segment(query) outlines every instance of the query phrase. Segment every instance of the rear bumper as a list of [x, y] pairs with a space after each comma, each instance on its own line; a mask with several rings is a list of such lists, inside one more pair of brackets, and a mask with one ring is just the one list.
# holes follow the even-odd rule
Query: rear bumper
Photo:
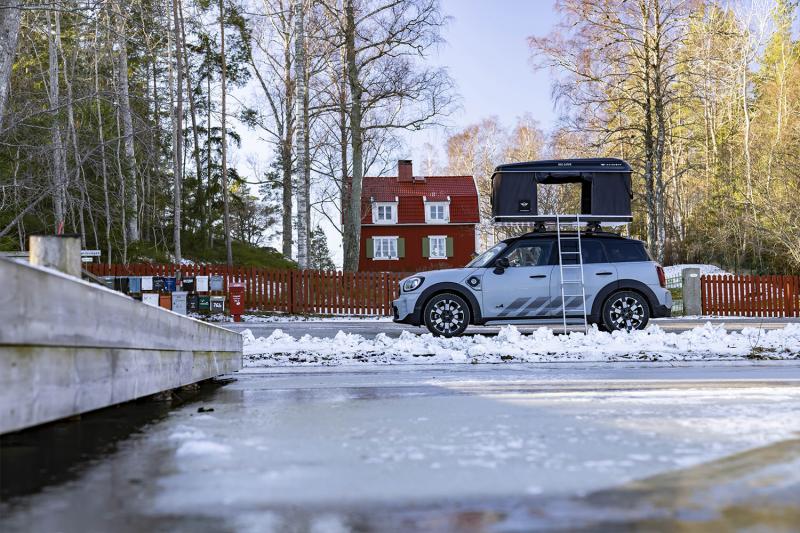
[[666, 318], [671, 317], [671, 308], [665, 305], [659, 305], [654, 307], [653, 312], [653, 318]]
[[660, 287], [655, 289], [658, 301], [654, 303], [652, 311], [652, 318], [667, 318], [671, 316], [671, 309], [673, 304], [671, 292], [668, 290]]

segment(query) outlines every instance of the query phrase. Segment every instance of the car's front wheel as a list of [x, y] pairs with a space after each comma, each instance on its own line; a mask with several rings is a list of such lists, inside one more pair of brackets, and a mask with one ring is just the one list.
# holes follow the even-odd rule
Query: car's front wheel
[[466, 329], [470, 322], [471, 317], [469, 308], [465, 300], [456, 294], [448, 293], [444, 293], [435, 296], [430, 299], [425, 306], [424, 311], [424, 318], [425, 324], [429, 331], [437, 336], [451, 337], [461, 335]]
[[631, 291], [620, 291], [613, 294], [605, 301], [602, 311], [602, 324], [609, 331], [619, 330], [628, 331], [636, 329], [644, 329], [649, 322], [650, 314], [649, 304], [641, 294]]

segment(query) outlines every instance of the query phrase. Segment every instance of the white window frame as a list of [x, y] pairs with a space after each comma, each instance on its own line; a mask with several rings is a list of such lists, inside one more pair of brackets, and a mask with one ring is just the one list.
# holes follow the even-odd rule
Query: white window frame
[[[372, 236], [373, 244], [373, 260], [399, 260], [398, 248], [399, 240], [399, 236]], [[392, 246], [388, 246], [389, 256], [384, 256], [383, 252], [384, 250], [383, 245], [379, 245], [379, 242], [385, 242], [394, 242], [393, 250], [392, 251]], [[390, 254], [393, 251], [393, 255]]]
[[[436, 260], [447, 259], [447, 236], [443, 235], [432, 235], [428, 237], [428, 247], [429, 259]], [[441, 255], [434, 255], [434, 240], [441, 240]]]
[[[398, 202], [375, 202], [372, 206], [372, 212], [373, 224], [397, 224], [398, 208]], [[387, 218], [379, 218], [379, 214], [380, 208], [391, 208], [391, 217]]]
[[[425, 219], [427, 224], [445, 224], [449, 223], [450, 217], [449, 209], [450, 201], [441, 201], [429, 202], [425, 201]], [[442, 207], [443, 214], [443, 218], [433, 218], [431, 215], [431, 207]]]

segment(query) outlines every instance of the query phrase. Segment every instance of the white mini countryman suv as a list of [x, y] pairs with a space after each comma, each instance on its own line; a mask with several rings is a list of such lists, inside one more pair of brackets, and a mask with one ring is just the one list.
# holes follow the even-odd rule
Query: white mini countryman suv
[[[644, 329], [651, 317], [670, 317], [672, 301], [661, 266], [651, 260], [642, 242], [603, 232], [581, 232], [579, 243], [575, 233], [561, 232], [561, 254], [556, 232], [538, 231], [503, 241], [474, 259], [464, 268], [422, 272], [401, 280], [399, 297], [393, 301], [394, 321], [418, 326], [425, 325], [433, 334], [447, 337], [461, 335], [470, 324], [486, 325], [545, 322], [563, 318], [562, 304], [568, 318], [583, 320], [585, 306], [587, 321], [607, 330]], [[580, 273], [578, 254], [583, 260], [583, 286], [579, 296], [562, 296], [561, 271], [567, 280]]]

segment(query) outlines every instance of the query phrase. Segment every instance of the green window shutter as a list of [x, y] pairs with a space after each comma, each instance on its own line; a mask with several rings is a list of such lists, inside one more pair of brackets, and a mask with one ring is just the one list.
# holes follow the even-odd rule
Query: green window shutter
[[446, 240], [446, 256], [449, 258], [453, 256], [454, 254], [454, 241], [452, 237], [447, 237]]
[[366, 257], [369, 258], [373, 258], [374, 256], [374, 246], [373, 239], [371, 238], [367, 238], [366, 241]]
[[405, 256], [405, 239], [403, 238], [398, 238], [397, 241], [397, 250], [398, 258], [404, 258]]
[[422, 240], [422, 255], [425, 259], [430, 257], [430, 239], [427, 237], [423, 237]]

